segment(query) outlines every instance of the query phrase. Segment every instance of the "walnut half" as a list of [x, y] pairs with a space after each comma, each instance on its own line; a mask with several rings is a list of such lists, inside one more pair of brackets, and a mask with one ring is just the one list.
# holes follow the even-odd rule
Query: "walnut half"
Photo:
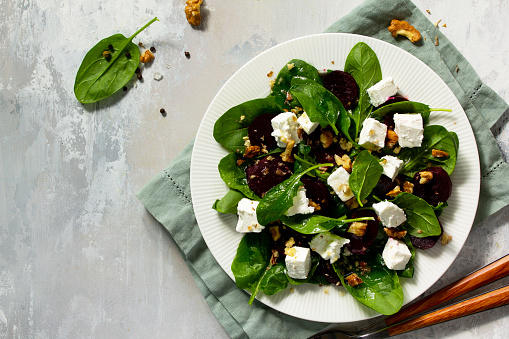
[[406, 37], [412, 42], [414, 43], [420, 40], [421, 40], [421, 34], [416, 28], [405, 21], [400, 21], [395, 19], [393, 20], [392, 20], [390, 25], [388, 28], [394, 38], [398, 35], [402, 35]]
[[187, 0], [186, 3], [185, 10], [186, 18], [189, 23], [194, 26], [198, 26], [201, 22], [201, 18], [200, 7], [203, 1], [204, 0]]

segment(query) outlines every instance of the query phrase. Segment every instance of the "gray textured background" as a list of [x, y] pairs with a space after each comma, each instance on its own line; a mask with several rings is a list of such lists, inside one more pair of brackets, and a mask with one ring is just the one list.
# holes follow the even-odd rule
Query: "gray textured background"
[[[28, 0], [0, 0], [0, 238], [0, 338], [140, 337], [225, 338], [226, 334], [209, 309], [194, 283], [172, 240], [136, 199], [135, 194], [154, 174], [163, 169], [195, 134], [206, 108], [220, 88], [234, 72], [250, 59], [271, 46], [299, 36], [320, 32], [362, 1], [246, 0], [204, 1], [204, 23], [200, 29], [194, 29], [185, 21], [184, 1]], [[420, 10], [431, 10], [430, 20], [448, 24], [442, 30], [464, 55], [485, 82], [509, 102], [509, 22], [509, 1], [456, 0], [452, 1], [415, 0]], [[77, 102], [73, 94], [74, 77], [85, 53], [100, 39], [119, 32], [128, 35], [156, 15], [160, 19], [133, 41], [157, 47], [156, 60], [143, 71], [144, 82], [131, 81], [128, 92], [121, 92], [97, 104], [84, 106]], [[507, 253], [509, 209], [505, 208], [473, 231], [455, 263], [432, 291]], [[464, 338], [506, 338], [509, 325], [509, 310], [505, 307], [415, 332], [412, 336]], [[496, 136], [507, 158], [509, 148], [508, 125], [502, 122]], [[161, 81], [152, 80], [155, 71], [164, 75]], [[169, 114], [164, 118], [158, 112], [163, 106]], [[191, 59], [184, 58], [184, 50], [191, 53]]]

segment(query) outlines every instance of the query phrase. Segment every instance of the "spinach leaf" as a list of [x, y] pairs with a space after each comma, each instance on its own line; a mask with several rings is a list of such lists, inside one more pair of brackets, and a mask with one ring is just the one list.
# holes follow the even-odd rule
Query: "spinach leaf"
[[221, 177], [224, 182], [232, 189], [239, 191], [249, 198], [253, 200], [260, 200], [260, 198], [249, 188], [247, 178], [245, 172], [245, 163], [239, 166], [237, 165], [237, 161], [239, 158], [241, 156], [234, 152], [227, 155], [221, 159], [218, 165], [218, 170]]
[[403, 101], [390, 104], [382, 107], [372, 112], [371, 117], [380, 120], [388, 114], [393, 113], [407, 114], [408, 113], [420, 113], [423, 119], [423, 124], [425, 125], [429, 123], [429, 117], [431, 111], [452, 111], [448, 109], [432, 109], [427, 105], [422, 103], [409, 101]]
[[272, 113], [276, 114], [280, 112], [275, 103], [274, 97], [268, 97], [251, 100], [240, 104], [231, 108], [222, 115], [215, 123], [213, 133], [214, 139], [229, 151], [232, 152], [243, 153], [245, 149], [244, 142], [245, 142], [244, 137], [248, 136], [248, 127], [256, 117], [265, 113]]
[[311, 253], [311, 268], [308, 274], [308, 278], [304, 279], [295, 279], [291, 278], [288, 274], [286, 275], [288, 282], [293, 285], [300, 285], [309, 282], [314, 274], [320, 262], [320, 257], [314, 253]]
[[[431, 166], [437, 166], [442, 167], [450, 176], [455, 168], [457, 157], [457, 149], [458, 141], [456, 136], [448, 131], [445, 127], [438, 125], [431, 125], [424, 128], [423, 137], [421, 147], [415, 148], [403, 148], [398, 157], [406, 162], [400, 173], [407, 176], [412, 177], [419, 171]], [[446, 152], [450, 155], [448, 157], [438, 158], [432, 156], [432, 150], [434, 149], [441, 150]]]
[[212, 207], [215, 210], [221, 213], [230, 213], [237, 214], [237, 206], [239, 201], [243, 198], [245, 198], [244, 194], [238, 191], [234, 190], [229, 190], [225, 196], [221, 200], [217, 199], [214, 203]]
[[441, 202], [436, 206], [431, 205], [434, 211], [436, 216], [439, 217], [442, 213], [444, 209], [448, 206], [448, 203], [446, 202]]
[[367, 221], [375, 220], [371, 217], [364, 217], [352, 219], [346, 219], [346, 215], [339, 218], [334, 218], [318, 215], [296, 215], [291, 217], [281, 216], [280, 219], [282, 223], [296, 231], [303, 234], [315, 234], [329, 231], [336, 227], [340, 227], [339, 231], [347, 231], [349, 223], [357, 221]]
[[403, 240], [409, 249], [411, 254], [411, 257], [404, 270], [398, 270], [396, 271], [399, 277], [400, 276], [401, 277], [412, 278], [414, 273], [414, 264], [415, 256], [416, 252], [414, 247], [412, 244], [410, 239], [408, 235], [406, 235], [403, 239]]
[[321, 164], [310, 167], [300, 173], [295, 173], [283, 182], [270, 189], [262, 199], [259, 204], [256, 211], [258, 222], [262, 225], [266, 225], [271, 222], [278, 220], [289, 208], [293, 206], [293, 199], [296, 195], [299, 187], [303, 185], [300, 179], [303, 175], [319, 167], [326, 166], [333, 166], [333, 164], [327, 163], [325, 164]]
[[[292, 78], [298, 76], [304, 77], [312, 80], [320, 84], [323, 84], [318, 69], [302, 60], [297, 59], [293, 59], [286, 64], [280, 71], [271, 90], [271, 96], [275, 96], [276, 103], [281, 112], [285, 109], [290, 109], [299, 105], [298, 100], [287, 102], [287, 92], [290, 90]], [[289, 66], [293, 64], [293, 67]]]
[[421, 238], [431, 236], [436, 236], [441, 234], [441, 230], [440, 225], [434, 211], [433, 207], [424, 200], [410, 193], [402, 192], [395, 197], [392, 202], [405, 211], [407, 220], [404, 224], [409, 234]]
[[[96, 102], [109, 96], [121, 89], [132, 77], [139, 64], [140, 51], [138, 46], [132, 42], [133, 38], [154, 22], [158, 20], [157, 16], [128, 38], [121, 34], [116, 34], [102, 40], [86, 53], [75, 78], [74, 91], [76, 98], [82, 103], [91, 103]], [[106, 50], [110, 55], [107, 59], [103, 54]], [[112, 48], [108, 48], [111, 44]]]
[[261, 280], [260, 279], [259, 289], [263, 291], [267, 295], [272, 295], [282, 290], [287, 287], [288, 283], [286, 272], [286, 265], [282, 262], [280, 262], [275, 265], [271, 266], [270, 269], [265, 272]]
[[322, 128], [330, 125], [337, 135], [339, 133], [337, 128], [336, 123], [340, 114], [346, 115], [346, 110], [336, 96], [321, 85], [309, 79], [300, 77], [294, 77], [291, 82], [291, 86], [290, 91], [293, 97], [297, 98], [302, 107], [309, 117], [311, 121], [320, 123]]
[[359, 285], [352, 287], [345, 280], [345, 274], [350, 273], [344, 271], [337, 261], [332, 265], [340, 279], [342, 284], [351, 295], [360, 302], [376, 311], [385, 315], [390, 315], [399, 311], [403, 303], [404, 295], [397, 273], [383, 265], [381, 256], [378, 253], [377, 256], [370, 259], [368, 263], [371, 268], [370, 272], [360, 276], [363, 282]]
[[382, 74], [381, 67], [375, 52], [364, 42], [358, 42], [352, 49], [347, 57], [344, 70], [353, 76], [359, 88], [359, 99], [358, 104], [354, 110], [353, 114], [353, 118], [355, 125], [355, 132], [354, 139], [359, 136], [359, 133], [363, 122], [371, 113], [372, 107], [366, 90], [378, 82], [382, 80]]
[[349, 179], [349, 184], [350, 188], [356, 197], [361, 207], [363, 206], [362, 202], [371, 192], [378, 182], [383, 172], [383, 168], [379, 163], [379, 159], [374, 156], [368, 151], [364, 150], [358, 154], [353, 164], [351, 173]]

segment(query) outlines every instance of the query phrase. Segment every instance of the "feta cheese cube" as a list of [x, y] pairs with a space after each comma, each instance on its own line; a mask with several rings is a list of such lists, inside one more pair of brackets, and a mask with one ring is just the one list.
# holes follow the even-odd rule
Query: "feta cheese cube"
[[302, 128], [307, 134], [311, 134], [319, 125], [319, 123], [317, 122], [312, 122], [308, 116], [306, 112], [303, 112], [299, 118], [298, 117], [297, 121]]
[[286, 255], [285, 260], [287, 271], [289, 276], [294, 279], [307, 279], [311, 266], [311, 260], [310, 249], [302, 247], [295, 246], [291, 248], [295, 250], [293, 255]]
[[423, 137], [423, 122], [421, 114], [400, 114], [396, 113], [394, 116], [395, 129], [394, 130], [398, 137], [398, 142], [401, 147], [420, 147]]
[[383, 148], [385, 144], [385, 140], [387, 132], [387, 126], [384, 124], [372, 118], [369, 118], [363, 121], [363, 127], [360, 133], [359, 141], [359, 145], [367, 149]]
[[246, 198], [244, 198], [239, 201], [237, 208], [237, 212], [239, 217], [238, 222], [236, 227], [236, 231], [242, 233], [250, 233], [252, 232], [257, 233], [261, 232], [264, 228], [264, 226], [260, 225], [257, 219], [256, 213], [256, 209], [259, 203], [258, 201], [254, 201]]
[[334, 191], [342, 201], [346, 201], [354, 197], [354, 195], [350, 188], [349, 183], [349, 178], [350, 174], [342, 167], [339, 167], [328, 177], [327, 182], [333, 189]]
[[272, 136], [274, 136], [277, 142], [278, 146], [284, 148], [290, 140], [295, 140], [295, 146], [303, 140], [299, 136], [298, 129], [299, 125], [297, 121], [297, 117], [294, 113], [290, 112], [284, 112], [279, 114], [271, 120], [271, 124], [273, 129]]
[[403, 210], [393, 203], [386, 200], [381, 202], [373, 204], [373, 208], [380, 219], [383, 226], [390, 228], [396, 227], [400, 225], [407, 220], [406, 216]]
[[412, 255], [405, 243], [397, 239], [389, 238], [383, 250], [382, 255], [384, 261], [386, 265], [389, 269], [398, 270], [404, 270]]
[[399, 88], [396, 86], [392, 77], [387, 78], [383, 79], [371, 87], [367, 89], [368, 96], [369, 94], [371, 104], [376, 107], [386, 102], [388, 98], [396, 94]]
[[383, 174], [389, 177], [393, 182], [396, 177], [401, 169], [403, 168], [404, 162], [396, 157], [388, 155], [381, 158], [382, 160], [380, 163], [383, 168]]
[[316, 235], [309, 243], [311, 249], [316, 252], [325, 260], [330, 260], [330, 263], [334, 263], [340, 256], [341, 252], [341, 248], [346, 244], [350, 242], [350, 240], [328, 232], [324, 232]]
[[287, 216], [292, 216], [296, 214], [309, 214], [314, 212], [314, 207], [310, 206], [309, 205], [309, 200], [306, 196], [306, 190], [303, 186], [299, 187], [299, 188], [295, 197], [293, 197], [293, 206], [288, 209], [286, 213]]

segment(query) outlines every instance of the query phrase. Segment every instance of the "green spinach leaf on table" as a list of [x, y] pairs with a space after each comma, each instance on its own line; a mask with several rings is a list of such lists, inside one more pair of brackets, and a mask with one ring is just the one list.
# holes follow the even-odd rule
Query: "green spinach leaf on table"
[[249, 188], [247, 178], [245, 172], [245, 167], [247, 162], [239, 166], [237, 164], [237, 160], [239, 159], [240, 155], [234, 152], [227, 155], [221, 159], [218, 165], [218, 169], [220, 176], [225, 183], [232, 189], [239, 191], [247, 197], [253, 200], [260, 200], [260, 198]]
[[359, 153], [355, 159], [349, 179], [349, 184], [350, 188], [356, 197], [360, 205], [363, 206], [362, 202], [371, 192], [378, 182], [383, 172], [383, 168], [379, 163], [379, 159], [366, 150]]
[[274, 97], [269, 97], [251, 100], [240, 104], [231, 108], [222, 115], [215, 123], [213, 133], [214, 139], [229, 151], [232, 152], [242, 153], [245, 151], [244, 138], [248, 136], [248, 127], [256, 117], [265, 113], [272, 113], [276, 114], [280, 112], [279, 108], [277, 108]]
[[226, 213], [237, 214], [237, 206], [241, 199], [247, 197], [242, 193], [232, 189], [230, 189], [225, 196], [221, 199], [217, 199], [214, 203], [212, 207], [215, 210], [221, 213]]
[[409, 234], [419, 238], [431, 236], [438, 236], [441, 232], [440, 224], [435, 214], [433, 207], [424, 200], [410, 193], [402, 192], [395, 197], [392, 202], [402, 209], [403, 209], [408, 220], [403, 224]]
[[[94, 103], [111, 95], [121, 89], [133, 76], [139, 64], [140, 52], [138, 46], [132, 42], [133, 38], [158, 19], [154, 18], [144, 26], [128, 38], [121, 34], [116, 34], [102, 40], [87, 52], [81, 64], [76, 76], [74, 86], [74, 92], [77, 99], [82, 103]], [[109, 58], [102, 55], [106, 50], [110, 54]]]
[[[454, 132], [449, 132], [445, 127], [438, 125], [432, 125], [424, 127], [423, 138], [421, 147], [413, 148], [402, 148], [398, 157], [405, 162], [404, 166], [399, 173], [411, 177], [417, 172], [431, 166], [437, 166], [442, 167], [450, 176], [453, 172], [456, 164], [458, 146], [459, 142], [457, 136]], [[432, 157], [432, 149], [441, 150], [447, 152], [449, 156], [440, 158]]]
[[357, 221], [362, 221], [373, 220], [373, 217], [364, 217], [352, 219], [346, 219], [346, 215], [339, 218], [334, 218], [318, 215], [296, 215], [291, 217], [285, 216], [281, 216], [280, 219], [283, 224], [302, 234], [315, 234], [329, 231], [337, 227], [338, 231], [342, 231], [346, 232], [349, 226], [348, 224]]
[[[292, 79], [297, 76], [304, 77], [313, 80], [319, 84], [323, 84], [322, 80], [318, 71], [315, 67], [302, 60], [297, 59], [293, 59], [286, 64], [279, 72], [271, 91], [271, 96], [275, 97], [276, 103], [280, 110], [289, 109], [299, 106], [298, 100], [287, 101], [287, 93], [290, 89]], [[293, 67], [289, 66], [293, 64]]]
[[359, 101], [353, 112], [352, 116], [355, 126], [351, 126], [355, 128], [353, 139], [358, 138], [363, 121], [369, 117], [373, 107], [370, 102], [369, 96], [366, 91], [369, 88], [378, 82], [382, 80], [382, 73], [380, 64], [376, 54], [366, 43], [358, 42], [352, 49], [347, 57], [344, 70], [353, 76], [359, 88]]

